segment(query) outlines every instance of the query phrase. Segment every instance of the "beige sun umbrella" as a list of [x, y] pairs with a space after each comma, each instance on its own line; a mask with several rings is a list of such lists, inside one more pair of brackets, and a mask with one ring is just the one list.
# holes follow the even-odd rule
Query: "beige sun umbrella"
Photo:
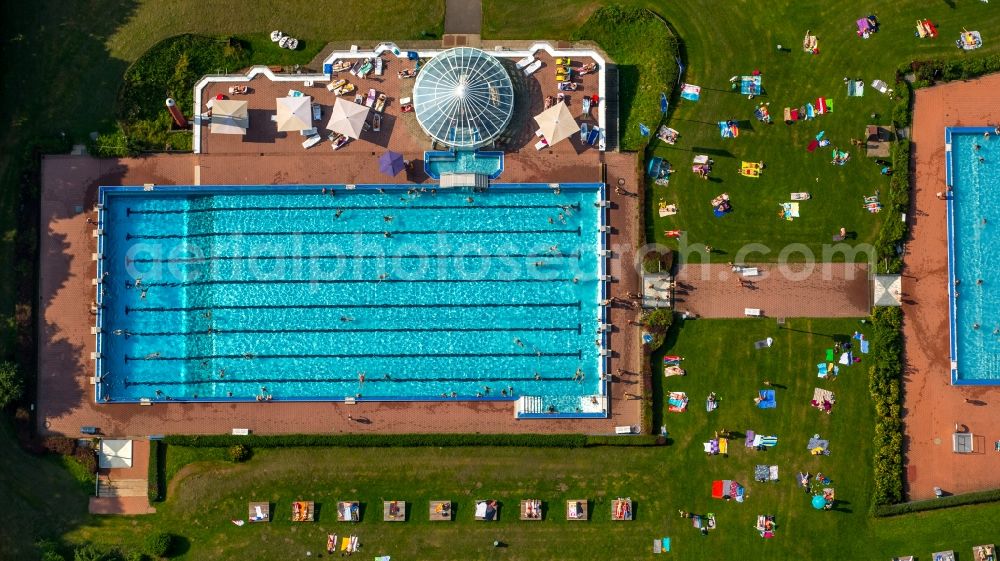
[[579, 132], [580, 127], [571, 114], [567, 106], [564, 102], [560, 102], [551, 107], [540, 114], [535, 116], [534, 118], [549, 146], [551, 146]]
[[330, 119], [326, 127], [331, 131], [342, 134], [350, 138], [358, 139], [362, 131], [370, 109], [365, 106], [338, 98], [332, 110]]
[[300, 96], [298, 97], [286, 97], [277, 99], [277, 131], [297, 131], [306, 130], [312, 128], [311, 96]]
[[210, 127], [210, 132], [214, 133], [229, 134], [246, 134], [249, 125], [247, 101], [229, 100], [215, 100], [213, 104]]

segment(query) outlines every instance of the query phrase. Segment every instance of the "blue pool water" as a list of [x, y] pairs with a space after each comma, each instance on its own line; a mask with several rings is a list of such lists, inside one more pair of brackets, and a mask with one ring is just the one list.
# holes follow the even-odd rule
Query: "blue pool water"
[[570, 413], [601, 390], [597, 336], [600, 290], [598, 185], [563, 187], [558, 194], [545, 187], [493, 186], [487, 193], [456, 190], [407, 194], [407, 187], [335, 189], [335, 195], [321, 193], [320, 186], [274, 186], [251, 188], [103, 188], [103, 281], [98, 399], [115, 402], [147, 399], [200, 400], [253, 400], [262, 394], [278, 400], [413, 399], [492, 398], [538, 396], [562, 413]]
[[[1000, 150], [1000, 138], [993, 134], [987, 139], [981, 131], [973, 133], [952, 134], [951, 166], [953, 193], [950, 209], [952, 270], [953, 291], [960, 295], [952, 299], [952, 354], [957, 356], [956, 383], [1000, 383], [1000, 266]], [[953, 286], [956, 278], [960, 285]]]
[[441, 173], [475, 173], [488, 176], [492, 179], [498, 178], [503, 170], [503, 152], [477, 151], [438, 151], [425, 153], [425, 170], [431, 179], [440, 179]]

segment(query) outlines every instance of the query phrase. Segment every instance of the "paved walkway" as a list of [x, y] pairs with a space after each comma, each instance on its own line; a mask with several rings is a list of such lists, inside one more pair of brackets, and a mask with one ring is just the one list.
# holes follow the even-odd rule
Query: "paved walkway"
[[682, 265], [678, 271], [675, 295], [675, 307], [680, 312], [688, 312], [704, 318], [726, 318], [745, 317], [745, 308], [758, 308], [767, 317], [861, 317], [869, 315], [870, 291], [867, 264], [828, 264], [809, 266], [799, 264], [787, 265], [767, 264], [757, 266], [759, 276], [743, 277], [732, 271], [731, 267], [723, 264], [703, 265]]
[[444, 30], [444, 34], [481, 34], [482, 12], [482, 4], [481, 0], [446, 0], [446, 4]]
[[[944, 127], [949, 126], [981, 126], [1000, 121], [1000, 113], [995, 100], [1000, 83], [1000, 74], [977, 80], [957, 82], [916, 92], [912, 138], [915, 154], [914, 210], [909, 216], [913, 239], [906, 245], [905, 269], [902, 281], [906, 367], [904, 378], [904, 401], [906, 482], [910, 499], [931, 498], [935, 485], [952, 494], [1000, 487], [1000, 454], [993, 451], [993, 442], [1000, 439], [1000, 425], [996, 422], [1000, 411], [1000, 387], [950, 386], [946, 220], [946, 204], [935, 197], [945, 186]], [[952, 452], [952, 436], [956, 423], [965, 424], [975, 436], [976, 454], [957, 454]]]

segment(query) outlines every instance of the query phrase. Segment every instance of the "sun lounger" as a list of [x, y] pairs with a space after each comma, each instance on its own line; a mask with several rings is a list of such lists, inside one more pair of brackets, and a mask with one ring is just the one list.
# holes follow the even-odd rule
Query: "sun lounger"
[[742, 276], [747, 277], [753, 277], [760, 276], [759, 268], [753, 267], [743, 267], [740, 272]]
[[809, 200], [811, 197], [810, 193], [806, 192], [794, 192], [790, 194], [790, 199], [793, 201], [798, 201]]
[[383, 521], [405, 521], [406, 517], [406, 501], [383, 501]]
[[358, 522], [360, 519], [360, 507], [358, 501], [342, 501], [337, 503], [337, 519], [341, 522]]
[[761, 309], [757, 308], [745, 308], [744, 311], [745, 316], [750, 317], [762, 317], [763, 313]]
[[525, 67], [523, 71], [525, 76], [529, 76], [541, 68], [543, 64], [541, 60], [537, 60], [526, 67]]
[[313, 501], [296, 501], [292, 503], [292, 522], [312, 522], [314, 519], [314, 511], [315, 505]]
[[535, 149], [540, 151], [541, 150], [548, 147], [548, 143], [543, 137], [542, 139], [538, 141], [535, 145]]
[[538, 520], [542, 520], [542, 501], [535, 499], [528, 500], [522, 500], [520, 503], [520, 520], [528, 520], [533, 521]]
[[251, 502], [249, 505], [249, 513], [248, 520], [251, 522], [266, 522], [270, 520], [269, 511], [270, 506], [268, 502]]
[[302, 143], [303, 148], [307, 149], [312, 147], [321, 142], [322, 138], [319, 134], [314, 134], [310, 136], [304, 141]]
[[596, 126], [591, 128], [587, 141], [587, 144], [591, 145], [595, 145], [598, 141], [600, 137], [601, 133], [601, 129]]
[[567, 509], [566, 516], [567, 520], [587, 520], [589, 515], [588, 510], [588, 500], [567, 500]]
[[432, 521], [449, 521], [452, 517], [451, 501], [430, 501], [429, 506], [429, 519]]
[[618, 498], [612, 501], [612, 519], [616, 521], [627, 521], [632, 520], [632, 504], [630, 498]]
[[481, 500], [476, 501], [475, 514], [474, 519], [481, 521], [492, 521], [496, 520], [497, 514], [497, 509], [498, 503], [494, 500]]
[[522, 70], [534, 63], [536, 59], [533, 55], [529, 54], [529, 55], [519, 60], [515, 65], [518, 70]]

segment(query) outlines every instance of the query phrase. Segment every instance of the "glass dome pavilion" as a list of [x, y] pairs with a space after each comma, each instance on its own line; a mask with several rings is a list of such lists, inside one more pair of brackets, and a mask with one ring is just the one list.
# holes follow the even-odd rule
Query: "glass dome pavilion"
[[492, 142], [503, 132], [511, 120], [514, 107], [514, 92], [512, 82], [504, 67], [496, 58], [481, 50], [468, 47], [459, 47], [442, 52], [421, 67], [414, 85], [413, 100], [417, 121], [426, 133], [436, 140], [453, 148], [471, 150]]

